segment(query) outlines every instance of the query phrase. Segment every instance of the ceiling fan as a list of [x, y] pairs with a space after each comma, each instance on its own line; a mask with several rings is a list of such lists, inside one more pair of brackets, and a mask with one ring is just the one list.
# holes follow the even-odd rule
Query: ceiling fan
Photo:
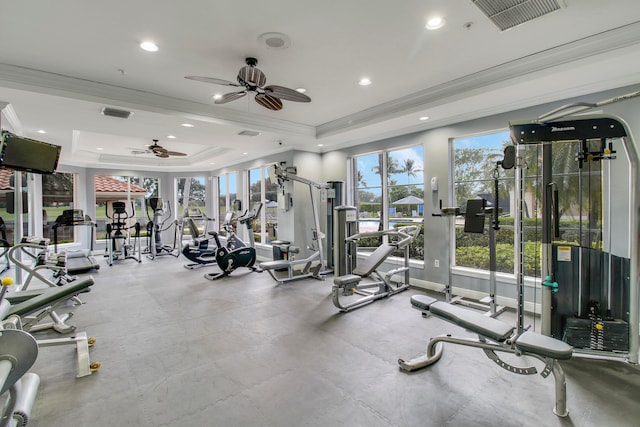
[[266, 83], [266, 76], [260, 69], [256, 68], [258, 62], [256, 58], [249, 57], [245, 59], [247, 65], [241, 68], [238, 73], [237, 79], [238, 83], [226, 80], [216, 78], [195, 76], [186, 76], [187, 79], [208, 83], [238, 87], [243, 88], [242, 90], [225, 94], [221, 98], [214, 101], [217, 104], [222, 104], [233, 101], [245, 96], [249, 92], [256, 92], [255, 101], [262, 106], [273, 111], [277, 111], [283, 108], [282, 100], [298, 102], [309, 102], [312, 100], [307, 96], [295, 90], [281, 86], [275, 85], [264, 86]]
[[186, 154], [181, 152], [170, 151], [163, 147], [158, 144], [158, 140], [154, 138], [153, 144], [148, 146], [146, 150], [133, 150], [133, 154], [153, 154], [157, 157], [162, 158], [168, 158], [172, 156], [186, 156]]

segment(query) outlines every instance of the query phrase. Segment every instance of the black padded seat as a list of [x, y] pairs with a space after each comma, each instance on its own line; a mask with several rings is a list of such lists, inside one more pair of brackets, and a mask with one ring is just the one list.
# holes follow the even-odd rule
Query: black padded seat
[[12, 306], [9, 315], [13, 315], [24, 316], [65, 298], [67, 299], [73, 297], [79, 293], [88, 291], [90, 286], [94, 284], [92, 277], [84, 280], [73, 282], [67, 285], [54, 288], [47, 288], [44, 292], [39, 295], [15, 305]]
[[524, 353], [530, 353], [561, 360], [566, 360], [571, 358], [573, 349], [569, 344], [551, 337], [528, 331], [526, 331], [516, 339], [515, 346]]
[[454, 323], [464, 328], [477, 333], [498, 342], [502, 342], [511, 336], [515, 328], [499, 320], [484, 315], [480, 313], [471, 311], [445, 302], [438, 301], [433, 303], [429, 306], [429, 310], [432, 314]]

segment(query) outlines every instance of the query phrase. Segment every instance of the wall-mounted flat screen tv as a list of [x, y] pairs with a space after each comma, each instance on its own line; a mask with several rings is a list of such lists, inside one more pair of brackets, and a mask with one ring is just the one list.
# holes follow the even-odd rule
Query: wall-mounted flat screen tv
[[62, 147], [44, 142], [17, 136], [7, 131], [2, 131], [0, 145], [0, 166], [10, 169], [43, 174], [50, 174], [54, 173], [57, 167]]

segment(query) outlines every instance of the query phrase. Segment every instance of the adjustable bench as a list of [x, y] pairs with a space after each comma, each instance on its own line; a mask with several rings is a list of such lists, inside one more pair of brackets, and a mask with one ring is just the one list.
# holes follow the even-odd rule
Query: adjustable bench
[[428, 345], [426, 354], [410, 360], [398, 359], [400, 368], [406, 371], [414, 371], [431, 365], [437, 362], [442, 355], [444, 343], [450, 343], [480, 348], [484, 351], [487, 356], [499, 366], [513, 373], [524, 375], [532, 375], [538, 373], [536, 367], [516, 367], [505, 362], [495, 353], [496, 351], [509, 353], [519, 356], [527, 355], [542, 361], [546, 365], [540, 374], [544, 379], [550, 374], [554, 375], [556, 400], [554, 413], [562, 418], [568, 415], [566, 404], [566, 388], [565, 375], [558, 361], [572, 358], [572, 347], [559, 340], [529, 331], [518, 334], [515, 327], [494, 318], [488, 317], [481, 313], [472, 311], [440, 301], [425, 295], [413, 295], [411, 299], [412, 306], [422, 311], [425, 317], [430, 314], [455, 324], [477, 334], [477, 339], [462, 337], [455, 338], [450, 335], [442, 335], [431, 339]]
[[[93, 277], [60, 287], [42, 289], [31, 291], [19, 292], [11, 296], [7, 296], [0, 307], [0, 312], [8, 317], [0, 320], [2, 324], [0, 330], [23, 329], [30, 332], [39, 331], [48, 328], [52, 328], [60, 333], [75, 332], [75, 326], [66, 325], [64, 322], [71, 316], [72, 312], [62, 316], [56, 315], [55, 308], [74, 298], [81, 292], [87, 292], [94, 283]], [[78, 373], [77, 377], [87, 376], [101, 368], [99, 362], [91, 362], [89, 358], [89, 348], [95, 344], [95, 338], [89, 338], [86, 332], [76, 332], [71, 336], [51, 339], [37, 340], [38, 347], [43, 347], [65, 345], [76, 345]], [[40, 320], [49, 315], [54, 322], [42, 325], [37, 324]], [[12, 301], [21, 301], [7, 309], [5, 303]], [[24, 293], [28, 294], [32, 298], [25, 299]]]
[[[67, 325], [65, 322], [72, 316], [72, 312], [61, 316], [56, 313], [56, 308], [64, 304], [69, 300], [73, 300], [77, 303], [81, 303], [77, 297], [78, 293], [89, 292], [94, 281], [91, 277], [77, 282], [73, 282], [65, 286], [18, 292], [7, 296], [6, 298], [12, 305], [7, 316], [18, 316], [21, 320], [22, 325], [21, 329], [31, 332], [35, 332], [51, 328], [60, 333], [68, 333], [75, 330], [75, 326]], [[44, 324], [39, 324], [40, 321], [47, 316], [51, 318], [52, 322]]]

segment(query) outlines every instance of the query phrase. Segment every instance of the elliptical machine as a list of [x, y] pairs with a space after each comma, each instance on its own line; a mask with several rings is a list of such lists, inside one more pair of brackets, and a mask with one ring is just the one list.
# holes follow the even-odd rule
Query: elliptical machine
[[[216, 280], [227, 276], [238, 268], [243, 267], [249, 268], [252, 271], [262, 271], [254, 267], [256, 259], [255, 242], [253, 232], [253, 222], [260, 214], [263, 203], [256, 203], [251, 211], [247, 211], [241, 216], [236, 218], [234, 212], [228, 212], [225, 218], [225, 222], [224, 226], [227, 233], [227, 245], [223, 246], [220, 241], [218, 233], [214, 231], [209, 232], [215, 240], [217, 247], [215, 256], [217, 264], [221, 271], [219, 272], [205, 274], [205, 278], [212, 280]], [[249, 245], [243, 242], [235, 233], [233, 229], [233, 222], [234, 218], [238, 223], [246, 225], [249, 236]]]
[[[151, 197], [145, 200], [146, 213], [149, 220], [146, 226], [148, 237], [148, 245], [144, 252], [148, 254], [149, 259], [153, 260], [160, 255], [171, 255], [175, 257], [179, 256], [180, 250], [177, 244], [180, 233], [180, 228], [178, 220], [171, 221], [165, 228], [165, 223], [171, 218], [172, 214], [170, 204], [157, 197]], [[161, 234], [166, 231], [172, 228], [174, 232], [173, 245], [163, 243]], [[153, 213], [153, 218], [149, 214], [149, 207]]]
[[[107, 249], [105, 255], [108, 259], [108, 265], [112, 266], [114, 261], [122, 259], [134, 259], [139, 263], [142, 261], [140, 255], [141, 251], [140, 238], [140, 223], [136, 222], [131, 226], [129, 219], [135, 219], [135, 207], [133, 201], [131, 201], [131, 211], [127, 213], [125, 201], [114, 201], [106, 204], [106, 215], [112, 222], [106, 225], [107, 239]], [[112, 212], [109, 216], [109, 207], [110, 203], [112, 208]], [[133, 236], [130, 230], [134, 231]]]

